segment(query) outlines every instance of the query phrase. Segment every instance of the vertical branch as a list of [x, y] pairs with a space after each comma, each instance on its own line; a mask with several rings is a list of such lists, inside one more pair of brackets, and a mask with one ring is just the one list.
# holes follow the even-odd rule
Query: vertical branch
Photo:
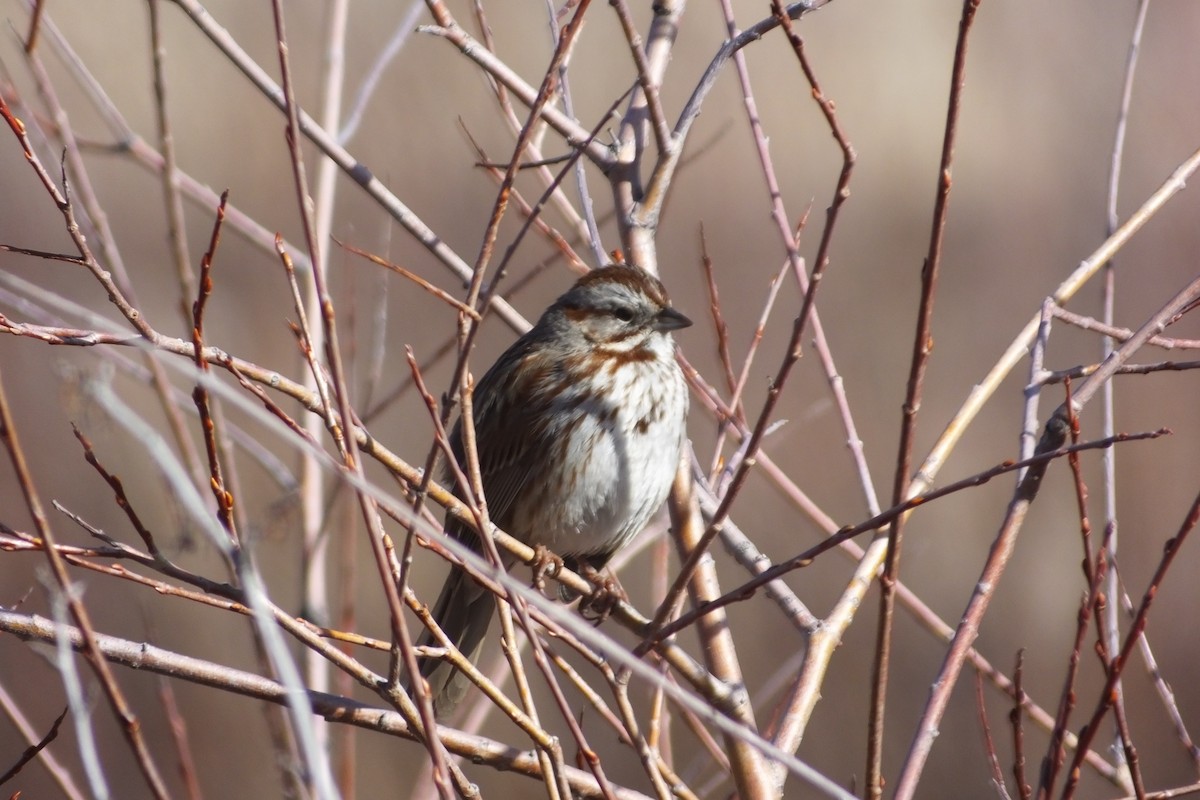
[[[338, 167], [444, 265], [462, 280], [469, 280], [473, 270], [454, 250], [377, 179], [367, 165], [357, 160], [333, 136], [299, 108], [295, 108], [296, 123], [292, 128], [295, 137], [305, 136], [325, 155], [335, 161]], [[196, 26], [259, 90], [272, 103], [288, 114], [287, 93], [240, 47], [227, 30], [218, 25], [197, 0], [171, 0], [184, 11]], [[516, 330], [524, 330], [524, 320], [507, 302], [497, 297], [493, 302], [492, 308], [500, 318]], [[430, 6], [438, 9], [434, 17], [447, 20], [453, 27], [445, 31], [436, 31], [448, 37], [464, 37], [464, 48], [473, 43], [453, 21], [437, 0], [430, 0]], [[558, 116], [556, 120], [573, 131], [577, 127]], [[592, 157], [604, 157], [592, 151]], [[579, 136], [580, 142], [587, 136]]]
[[[332, 617], [329, 595], [329, 544], [332, 533], [323, 527], [329, 516], [325, 487], [316, 455], [309, 451], [301, 451], [299, 485], [302, 537], [301, 579], [303, 588], [303, 608], [323, 624]], [[332, 0], [327, 4], [326, 37], [322, 72], [324, 79], [318, 122], [324, 130], [339, 130], [345, 59], [344, 50], [349, 0]], [[323, 251], [330, 239], [336, 196], [337, 164], [325, 156], [319, 160], [313, 215], [314, 233], [308, 245], [319, 249], [311, 252], [312, 273], [328, 269]], [[309, 650], [305, 655], [306, 684], [318, 691], [329, 691], [331, 664], [316, 652]], [[321, 318], [320, 296], [314, 274], [304, 284], [303, 302], [308, 320]], [[324, 328], [308, 328], [309, 346], [314, 353], [322, 352], [325, 345]], [[321, 436], [322, 418], [312, 414], [303, 416], [304, 429], [316, 440]], [[313, 390], [322, 376], [311, 370], [305, 377], [305, 388]], [[329, 748], [324, 727], [319, 730], [322, 747]], [[343, 530], [342, 536], [350, 536], [354, 527]], [[351, 737], [354, 732], [347, 730], [344, 735]]]
[[[671, 144], [671, 135], [665, 116], [659, 94], [659, 85], [662, 79], [662, 71], [667, 62], [660, 51], [653, 68], [648, 60], [643, 41], [635, 26], [625, 0], [613, 0], [612, 5], [616, 13], [630, 50], [636, 68], [639, 90], [631, 103], [627, 123], [634, 127], [649, 128], [659, 153], [665, 153]], [[671, 26], [655, 25], [651, 37], [653, 42], [669, 47], [674, 41], [677, 22]], [[656, 16], [673, 16], [677, 21], [682, 13], [683, 2], [673, 2], [660, 5], [654, 9]], [[644, 138], [644, 132], [631, 131], [630, 135], [639, 141]], [[638, 124], [634, 123], [634, 109], [639, 109]], [[648, 120], [642, 121], [642, 116], [648, 116]]]
[[[160, 676], [157, 682], [158, 696], [163, 706], [165, 716], [169, 725], [171, 738], [177, 757], [177, 769], [188, 800], [203, 800], [200, 779], [188, 732], [187, 721], [179, 706], [173, 684], [164, 676]], [[152, 640], [158, 636], [151, 636]]]
[[[227, 540], [222, 542], [221, 551], [230, 563], [230, 568], [240, 575], [254, 570], [242, 549], [238, 522], [240, 501], [235, 502], [237, 495], [227, 484], [219, 440], [220, 432], [215, 420], [214, 406], [204, 380], [197, 380], [192, 392], [192, 400], [198, 415], [209, 468], [209, 487], [216, 505], [218, 520]], [[211, 272], [227, 210], [228, 195], [228, 190], [222, 194], [217, 207], [208, 247], [201, 258], [199, 279], [191, 312], [191, 335], [194, 363], [200, 377], [207, 378], [211, 372], [209, 363], [204, 357], [204, 312], [213, 288]], [[278, 759], [283, 763], [302, 760], [296, 746], [305, 735], [290, 730], [276, 719], [270, 709], [266, 709], [268, 731]], [[260, 629], [255, 628], [255, 651], [265, 670], [275, 667], [280, 672], [279, 661]], [[296, 769], [280, 768], [287, 792], [303, 792], [302, 778]], [[148, 544], [152, 544], [148, 536], [144, 536]]]
[[[1016, 489], [944, 659], [914, 736], [896, 790], [896, 800], [910, 800], [914, 793], [967, 654], [976, 637], [1005, 570], [1030, 507], [1038, 495], [1048, 462], [1041, 462], [1028, 468]], [[1035, 454], [1045, 454], [1061, 446], [1067, 434], [1069, 413], [1079, 413], [1121, 366], [1148, 341], [1194, 306], [1200, 296], [1200, 278], [1196, 278], [1177, 293], [1085, 379], [1074, 395], [1069, 412], [1065, 404], [1057, 409], [1046, 423]], [[1081, 737], [1079, 747], [1086, 752], [1088, 743]], [[1077, 751], [1075, 760], [1081, 764], [1084, 756]]]
[[[830, 206], [812, 274], [805, 286], [802, 269], [798, 270], [797, 277], [803, 287], [804, 295], [783, 360], [769, 389], [758, 419], [744, 446], [744, 453], [724, 495], [707, 528], [691, 550], [665, 600], [656, 612], [655, 627], [663, 625], [666, 610], [674, 605], [712, 541], [722, 532], [731, 507], [757, 460], [762, 443], [785, 385], [801, 355], [801, 342], [810, 319], [815, 312], [815, 298], [829, 260], [828, 256], [833, 234], [842, 204], [848, 195], [847, 188], [853, 165], [853, 152], [832, 113], [832, 106], [823, 106], [844, 153], [843, 167], [833, 201]], [[760, 154], [769, 183], [773, 183], [769, 157], [765, 151], [765, 140], [759, 132]], [[801, 63], [819, 98], [823, 100], [807, 62], [801, 56]], [[777, 24], [790, 23], [789, 13], [779, 8], [779, 17], [773, 17], [771, 21]], [[678, 482], [672, 491], [671, 504], [673, 508], [682, 500]], [[795, 253], [794, 241], [789, 230], [785, 239], [790, 242], [789, 253]], [[775, 196], [776, 202], [781, 203], [781, 198]]]
[[1115, 701], [1115, 687], [1119, 681], [1128, 660], [1144, 631], [1150, 609], [1168, 570], [1188, 537], [1200, 522], [1200, 494], [1197, 494], [1176, 534], [1165, 545], [1163, 554], [1143, 598], [1119, 652], [1109, 665], [1106, 680], [1091, 718], [1081, 731], [1079, 747], [1067, 772], [1067, 782], [1062, 795], [1065, 800], [1071, 800], [1078, 787], [1082, 757], [1081, 752], [1087, 749], [1097, 734], [1100, 722]]
[[24, 47], [26, 54], [32, 54], [37, 44], [43, 15], [46, 3], [46, 0], [35, 0], [33, 7], [33, 11], [31, 15], [29, 31], [26, 37]]
[[[497, 602], [501, 627], [501, 645], [521, 701], [523, 710], [533, 725], [541, 727], [541, 723], [524, 667], [521, 661], [519, 646], [510, 605], [504, 602]], [[542, 777], [548, 800], [569, 800], [570, 796], [569, 788], [560, 785], [563, 770], [560, 768], [563, 761], [561, 747], [557, 746], [553, 749], [545, 747], [539, 748], [537, 754], [542, 770]]]
[[[607, 259], [597, 221], [584, 163], [583, 159], [576, 159], [573, 166], [576, 185], [578, 191], [582, 222], [578, 227], [589, 247], [595, 264], [600, 265], [606, 263]], [[564, 112], [571, 118], [576, 118], [572, 91], [566, 62], [559, 69], [559, 82]], [[547, 0], [551, 33], [557, 39], [559, 33], [556, 15], [553, 6], [553, 0]], [[564, 206], [571, 208], [564, 196]], [[502, 88], [498, 82], [497, 87]]]
[[[1194, 772], [1200, 776], [1200, 749], [1191, 736], [1178, 706], [1173, 690], [1163, 676], [1147, 638], [1144, 634], [1139, 640], [1139, 645], [1146, 670], [1165, 710], [1170, 718], [1177, 737], [1191, 760]], [[1134, 612], [1133, 604], [1127, 592], [1122, 588], [1120, 599], [1121, 606], [1127, 615], [1132, 616]]]
[[[676, 537], [681, 550], [681, 557], [689, 562], [696, 560], [696, 568], [688, 586], [694, 604], [699, 605], [720, 595], [716, 577], [716, 566], [710, 553], [697, 550], [704, 528], [698, 501], [694, 495], [690, 459], [680, 459], [669, 508]], [[707, 666], [712, 673], [729, 685], [734, 693], [733, 702], [734, 718], [751, 730], [757, 729], [752, 706], [745, 684], [726, 615], [722, 610], [702, 617], [697, 625]], [[782, 782], [776, 783], [762, 752], [743, 739], [726, 735], [725, 743], [730, 759], [731, 772], [740, 796], [746, 800], [782, 797]], [[698, 551], [702, 557], [694, 559]]]
[[[662, 205], [653, 201], [647, 206], [647, 191], [642, 186], [641, 171], [645, 164], [644, 154], [648, 138], [654, 138], [658, 151], [656, 163], [676, 155], [683, 147], [683, 139], [669, 134], [658, 94], [686, 6], [686, 0], [661, 0], [653, 5], [654, 16], [643, 48], [622, 3], [614, 3], [633, 56], [637, 72], [638, 88], [630, 99], [619, 133], [615, 167], [610, 176], [620, 236], [628, 261], [655, 275], [659, 274], [655, 239]], [[657, 185], [662, 199], [669, 189], [668, 182]]]
[[[980, 0], [964, 0], [951, 75], [951, 85], [928, 252], [921, 272], [921, 292], [908, 381], [902, 416], [900, 438], [895, 470], [892, 503], [899, 504], [908, 497], [917, 418], [923, 395], [925, 374], [932, 348], [932, 316], [939, 274], [952, 178], [951, 173], [957, 127], [965, 78], [968, 38]], [[876, 800], [882, 797], [883, 785], [882, 766], [886, 701], [893, 633], [897, 586], [906, 515], [900, 515], [893, 521], [886, 534], [888, 543], [880, 587], [880, 612], [877, 631], [869, 724], [866, 782], [866, 798]]]
[[[1086, 490], [1077, 453], [1072, 453], [1068, 457], [1074, 481], [1081, 525], [1082, 563], [1086, 589], [1076, 617], [1076, 627], [1055, 723], [1041, 768], [1038, 793], [1039, 798], [1048, 798], [1052, 795], [1055, 779], [1065, 757], [1065, 742], [1070, 716], [1077, 699], [1077, 682], [1084, 643], [1089, 626], [1100, 602], [1101, 583], [1107, 570], [1106, 552], [1108, 537], [1098, 551], [1093, 554], [1091, 544], [1091, 528], [1086, 511]], [[1079, 428], [1077, 415], [1070, 415], [1072, 441], [1077, 441]], [[1106, 649], [1102, 638], [1098, 643], [1101, 654]], [[1070, 385], [1068, 381], [1067, 390], [1069, 399]]]
[[189, 261], [184, 212], [178, 181], [178, 168], [175, 151], [175, 145], [167, 103], [167, 84], [165, 72], [166, 47], [162, 39], [160, 12], [160, 0], [149, 0], [151, 43], [153, 65], [156, 121], [159, 139], [159, 147], [163, 160], [161, 175], [170, 244], [180, 290], [180, 309], [186, 321], [188, 317], [186, 299], [196, 297], [195, 280]]
[[992, 774], [992, 785], [1000, 800], [1011, 800], [1003, 774], [987, 714], [987, 710], [984, 693], [984, 679], [982, 674], [977, 672], [975, 676], [975, 697], [980, 726], [984, 741], [985, 751]]
[[1024, 650], [1017, 653], [1013, 682], [1013, 705], [1009, 717], [1013, 734], [1013, 773], [1019, 800], [1030, 800], [1032, 796], [1031, 790], [1027, 781], [1025, 768], [1026, 764], [1024, 741], [1024, 730], [1022, 722], [1022, 709], [1026, 701], [1026, 697], [1023, 687], [1023, 666]]
[[[49, 749], [43, 748], [36, 753], [40, 763], [48, 772], [66, 800], [84, 800], [85, 796], [75, 783], [71, 773], [55, 756]], [[37, 732], [30, 723], [5, 687], [0, 684], [0, 708], [31, 747], [37, 740]], [[53, 730], [59, 729], [57, 722]], [[47, 736], [41, 741], [46, 741]]]
[[96, 633], [89, 615], [68, 575], [65, 562], [57, 548], [56, 537], [50, 526], [27, 463], [4, 387], [2, 370], [0, 370], [0, 438], [7, 450], [27, 507], [42, 540], [49, 566], [69, 611], [83, 637], [85, 658], [99, 680], [106, 698], [119, 723], [123, 735], [153, 796], [159, 800], [166, 800], [170, 795], [154, 762], [137, 717], [124, 696], [96, 640]]
[[[707, 239], [702, 223], [700, 229], [701, 260], [708, 290], [709, 308], [715, 330], [717, 351], [723, 370], [727, 389], [731, 394], [730, 406], [731, 414], [744, 422], [745, 416], [744, 407], [740, 398], [731, 398], [738, 386], [738, 381], [734, 371], [733, 362], [729, 346], [729, 333], [727, 324], [721, 307], [716, 276], [713, 263], [708, 251]], [[721, 448], [717, 448], [718, 454], [714, 456], [714, 465], [710, 472], [716, 474], [716, 459]], [[724, 422], [721, 429], [730, 423]]]
[[[646, 736], [647, 744], [658, 756], [664, 764], [675, 766], [672, 736], [672, 718], [661, 687], [656, 685], [651, 691], [648, 730]], [[654, 602], [661, 601], [669, 585], [670, 543], [667, 536], [658, 538], [653, 545], [652, 560], [651, 597]], [[660, 662], [660, 674], [667, 675], [667, 669], [665, 662]]]
[[[242, 547], [232, 511], [235, 499], [227, 487], [222, 472], [221, 461], [218, 450], [217, 434], [211, 411], [209, 394], [203, 381], [198, 381], [193, 390], [192, 396], [200, 420], [209, 468], [209, 486], [216, 504], [218, 520], [228, 536], [230, 547], [235, 551]], [[216, 214], [208, 248], [202, 258], [200, 278], [197, 288], [197, 295], [192, 308], [192, 338], [194, 361], [199, 374], [206, 377], [210, 369], [209, 363], [204, 357], [204, 312], [213, 287], [211, 275], [212, 264], [219, 242], [228, 196], [227, 192], [222, 195]]]
[[[304, 164], [300, 148], [300, 114], [293, 90], [281, 0], [273, 0], [272, 6], [275, 22], [285, 108], [288, 118], [287, 135], [297, 199], [311, 263], [313, 284], [318, 300], [325, 340], [325, 356], [330, 371], [338, 413], [330, 430], [347, 469], [361, 481], [363, 474], [356, 437], [347, 433], [353, 425], [348, 383], [340, 352], [333, 302], [326, 285], [319, 244], [309, 201]], [[410, 674], [418, 673], [395, 577], [392, 573], [385, 546], [385, 534], [374, 502], [365, 492], [356, 491], [388, 608], [394, 658], [398, 655], [406, 661]], [[449, 798], [451, 790], [451, 775], [459, 775], [448, 768], [445, 747], [435, 734], [436, 726], [431, 701], [417, 693], [421, 734], [433, 760], [437, 784], [442, 797]]]
[[[1126, 65], [1110, 164], [1106, 216], [1106, 235], [1112, 235], [1119, 225], [1117, 205], [1125, 141], [1134, 80], [1150, 0], [1138, 0], [1137, 9], [1126, 60]], [[1117, 509], [1116, 462], [1115, 448], [1102, 454], [1105, 525], [1109, 535], [1111, 557], [1115, 560], [1118, 556], [1119, 530]], [[1114, 569], [1109, 573], [1106, 591], [1109, 601], [1100, 621], [1105, 627], [1108, 653], [1116, 652], [1120, 638], [1120, 608], [1115, 600], [1119, 595], [1118, 572]], [[1103, 281], [1102, 318], [1104, 323], [1111, 326], [1115, 323], [1115, 262], [1109, 261], [1104, 266]], [[1115, 408], [1114, 383], [1104, 385], [1101, 411], [1102, 436], [1112, 436], [1115, 432]], [[1116, 345], [1112, 339], [1105, 337], [1101, 339], [1101, 357], [1107, 360]], [[1124, 710], [1123, 684], [1117, 683], [1115, 702], [1122, 717]], [[1116, 759], [1121, 759], [1124, 751], [1116, 747]]]
[[[129, 313], [139, 304], [107, 216], [91, 183], [74, 130], [40, 58], [34, 53], [29, 53], [28, 61], [36, 81], [38, 90], [55, 122], [64, 145], [62, 177], [64, 188], [62, 202], [55, 201], [67, 219], [68, 230], [95, 277], [104, 272], [103, 281], [118, 289], [129, 305], [121, 311], [138, 331], [149, 338], [153, 331], [139, 312]], [[198, 453], [185, 428], [182, 417], [169, 398], [171, 388], [161, 363], [150, 357], [145, 363], [151, 373], [153, 386], [175, 442], [195, 480], [200, 480], [203, 470]], [[107, 270], [102, 269], [99, 261], [84, 239], [76, 209], [66, 196], [68, 188], [68, 173], [82, 204], [84, 219], [95, 226], [100, 248]], [[33, 154], [26, 140], [25, 146], [27, 157]]]

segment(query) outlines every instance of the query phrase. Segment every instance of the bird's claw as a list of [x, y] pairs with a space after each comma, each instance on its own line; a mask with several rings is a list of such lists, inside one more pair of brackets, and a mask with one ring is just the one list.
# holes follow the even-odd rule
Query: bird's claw
[[580, 573], [593, 584], [594, 588], [591, 593], [582, 597], [579, 607], [580, 615], [597, 626], [607, 619], [618, 604], [628, 598], [618, 581], [611, 575], [599, 572], [593, 568], [585, 565]]
[[535, 546], [535, 555], [531, 566], [533, 574], [531, 585], [540, 592], [545, 592], [545, 578], [548, 576], [553, 578], [560, 574], [564, 566], [564, 560], [541, 544]]

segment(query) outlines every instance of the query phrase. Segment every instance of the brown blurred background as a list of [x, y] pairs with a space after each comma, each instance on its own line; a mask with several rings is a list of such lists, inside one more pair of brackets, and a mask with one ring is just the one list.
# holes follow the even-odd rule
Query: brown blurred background
[[[915, 452], [922, 457], [963, 399], [1057, 284], [1104, 239], [1107, 175], [1134, 9], [1133, 2], [983, 2], [972, 38], [929, 371]], [[818, 76], [859, 156], [818, 305], [854, 410], [880, 499], [888, 504], [922, 263], [927, 246], [959, 3], [837, 1], [799, 23]], [[479, 70], [441, 39], [414, 33], [384, 75], [348, 148], [469, 263], [474, 260], [496, 193], [461, 131], [465, 127], [497, 162], [510, 158], [512, 137]], [[688, 143], [693, 154], [678, 175], [657, 242], [663, 280], [697, 325], [676, 337], [689, 358], [718, 386], [720, 374], [700, 264], [699, 227], [705, 228], [738, 367], [782, 255], [732, 66], [724, 71]], [[68, 422], [78, 420], [171, 555], [196, 570], [220, 576], [218, 561], [175, 507], [141, 444], [80, 400], [75, 378], [102, 370], [96, 352], [0, 339], [0, 366], [41, 491], [120, 539], [134, 539], [99, 478], [83, 464]], [[171, 111], [180, 167], [271, 230], [302, 241], [280, 116], [171, 3], [162, 6]], [[1065, 464], [1052, 468], [978, 642], [981, 651], [1005, 670], [1025, 647], [1027, 691], [1047, 709], [1056, 706], [1083, 586], [1074, 495]], [[1200, 407], [1194, 373], [1165, 373], [1117, 380], [1117, 430], [1174, 429], [1172, 438], [1123, 446], [1117, 452], [1121, 575], [1136, 601], [1195, 493], [1200, 475]], [[1119, 207], [1125, 219], [1200, 143], [1200, 5], [1184, 0], [1161, 0], [1150, 8], [1131, 108]], [[184, 335], [168, 250], [160, 180], [129, 157], [104, 148], [114, 137], [45, 41], [39, 49], [74, 128], [90, 144], [87, 163], [147, 317], [165, 333]], [[811, 259], [842, 162], [784, 39], [775, 33], [745, 51], [788, 211], [794, 220], [813, 204], [802, 248]], [[909, 524], [903, 579], [952, 625], [966, 602], [1013, 486], [1009, 477], [924, 508]], [[207, 328], [210, 343], [297, 377], [302, 371], [285, 321], [295, 316], [277, 260], [228, 229], [217, 260]], [[404, 380], [403, 343], [424, 362], [454, 331], [454, 315], [409, 284], [333, 246], [328, 255], [347, 348], [367, 354], [377, 313], [386, 308], [387, 353], [375, 400]], [[767, 452], [841, 525], [868, 517], [819, 364], [806, 356], [789, 384], [777, 415], [790, 421], [767, 441]], [[247, 669], [257, 668], [244, 620], [78, 571], [97, 629]], [[48, 2], [48, 13], [138, 135], [156, 142], [146, 3]], [[282, 792], [260, 709], [251, 701], [176, 683], [207, 797], [273, 797]], [[838, 654], [799, 755], [838, 782], [861, 785], [876, 597], [873, 592]], [[1174, 199], [1117, 258], [1117, 324], [1134, 328], [1196, 274], [1200, 261], [1200, 196], [1192, 188]], [[1186, 722], [1200, 724], [1197, 555], [1192, 541], [1163, 586], [1148, 634]], [[274, 600], [299, 612], [297, 517], [292, 496], [246, 459], [243, 496]], [[992, 797], [969, 675], [964, 675], [921, 785], [920, 797]], [[6, 129], [0, 137], [0, 242], [45, 250], [70, 249], [60, 218]], [[589, 128], [635, 76], [611, 8], [594, 5], [570, 69], [577, 116]], [[890, 698], [886, 774], [894, 781], [944, 649], [906, 616], [900, 617]], [[340, 177], [334, 236], [387, 257], [456, 292], [458, 282], [352, 183]], [[1027, 366], [1022, 364], [975, 424], [939, 477], [944, 484], [1015, 456]], [[1138, 663], [1127, 680], [1131, 723], [1150, 789], [1197, 780]], [[732, 516], [771, 558], [783, 560], [816, 542], [821, 533], [760, 476], [753, 476]], [[536, 86], [553, 49], [543, 3], [505, 1], [487, 5], [499, 56]], [[761, 598], [730, 612], [751, 690], [755, 693], [804, 642]], [[42, 731], [65, 704], [58, 676], [42, 653], [0, 636], [0, 681]], [[671, 122], [725, 35], [716, 4], [695, 2], [687, 10], [662, 95]], [[359, 797], [405, 796], [425, 755], [414, 743], [362, 733], [358, 738]], [[346, 105], [409, 10], [407, 4], [361, 0], [351, 5]], [[324, 3], [286, 3], [299, 99], [315, 109], [323, 70]], [[0, 268], [116, 319], [95, 282], [73, 267], [0, 252]], [[278, 76], [269, 3], [212, 0], [208, 10], [271, 75]], [[430, 440], [427, 414], [407, 395], [370, 422], [373, 434], [418, 464]], [[746, 409], [755, 414], [783, 351], [800, 298], [789, 279], [750, 376]], [[0, 604], [48, 613], [41, 556], [0, 553]], [[141, 797], [146, 791], [103, 702], [97, 698], [94, 717], [114, 797]], [[854, 566], [832, 553], [788, 581], [816, 614], [826, 614]], [[25, 3], [3, 0], [2, 66], [23, 100], [40, 109], [18, 39], [29, 26]], [[155, 677], [117, 670], [168, 773], [171, 762]], [[1098, 360], [1100, 339], [1059, 324], [1055, 328], [1047, 363], [1053, 370]], [[365, 547], [359, 544], [359, 630], [386, 637], [383, 605]], [[513, 300], [533, 317], [572, 279], [556, 261]], [[0, 522], [32, 531], [7, 459], [0, 473]], [[113, 387], [157, 427], [162, 414], [142, 381], [117, 373]], [[515, 336], [491, 318], [472, 361], [477, 375]], [[607, 249], [619, 247], [604, 179], [592, 172], [591, 190]], [[545, 241], [530, 235], [510, 268], [517, 279], [555, 252]], [[1099, 455], [1084, 458], [1093, 526], [1104, 526]], [[206, 243], [213, 212], [188, 205], [188, 231], [195, 264]], [[31, 799], [58, 795], [36, 763], [11, 784]], [[524, 793], [535, 785], [479, 769], [468, 772], [485, 790]], [[696, 409], [690, 427], [701, 461], [710, 460], [715, 423]], [[1076, 726], [1090, 713], [1100, 683], [1087, 651]], [[1003, 698], [987, 690], [1002, 761], [1011, 757]], [[620, 575], [636, 603], [648, 605], [646, 558]], [[633, 755], [612, 747], [611, 775], [643, 789]], [[0, 767], [25, 747], [9, 722], [0, 721]], [[80, 775], [74, 731], [68, 722], [53, 750]], [[1099, 315], [1099, 282], [1084, 289], [1071, 309]], [[766, 15], [766, 3], [736, 3], [743, 27]], [[693, 740], [681, 733], [676, 763], [691, 778]], [[435, 392], [446, 388], [450, 363], [440, 361], [425, 373]], [[1084, 797], [1113, 797], [1116, 790], [1087, 774]], [[722, 579], [732, 587], [745, 573], [719, 552]], [[354, 512], [340, 509], [333, 527], [362, 534]], [[82, 544], [84, 533], [55, 515], [59, 537]], [[1030, 731], [1031, 775], [1045, 746], [1045, 734]], [[266, 435], [262, 443], [289, 465], [292, 448]], [[1099, 436], [1099, 403], [1083, 419], [1085, 437]], [[1184, 319], [1171, 333], [1200, 339], [1196, 319]], [[354, 379], [364, 393], [370, 366], [360, 354]], [[517, 231], [512, 213], [501, 231], [501, 251]], [[27, 320], [9, 293], [0, 311]], [[431, 558], [423, 588], [431, 592], [439, 578]], [[517, 184], [532, 199], [541, 192], [535, 178]], [[1138, 361], [1189, 357], [1147, 350]], [[546, 155], [564, 153], [560, 139], [547, 135]], [[1063, 396], [1055, 388], [1043, 401], [1043, 417]], [[450, 9], [467, 26], [470, 8], [456, 1]], [[788, 796], [808, 796], [793, 780]]]

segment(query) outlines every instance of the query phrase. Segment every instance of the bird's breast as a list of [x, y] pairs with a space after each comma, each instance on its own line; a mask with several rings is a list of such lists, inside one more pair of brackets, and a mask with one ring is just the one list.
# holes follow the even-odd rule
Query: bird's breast
[[639, 533], [662, 504], [674, 477], [684, 436], [688, 397], [682, 374], [672, 361], [629, 361], [607, 374], [603, 368], [590, 370], [586, 379], [573, 382], [559, 394], [551, 414], [556, 421], [548, 430], [540, 456], [543, 463], [533, 472], [514, 516], [512, 532], [531, 544], [541, 544], [564, 556], [613, 551]]

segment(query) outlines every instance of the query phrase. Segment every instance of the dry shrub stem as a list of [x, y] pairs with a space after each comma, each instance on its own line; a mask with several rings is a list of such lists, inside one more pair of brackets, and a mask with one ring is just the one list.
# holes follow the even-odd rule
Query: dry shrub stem
[[[941, 266], [952, 178], [952, 165], [966, 73], [967, 41], [981, 0], [964, 0], [959, 25], [951, 76], [947, 115], [937, 180], [928, 249], [921, 271], [921, 291], [905, 399], [902, 408], [899, 445], [893, 481], [892, 504], [897, 505], [909, 495], [917, 417], [924, 394], [924, 382], [932, 349], [932, 327], [934, 303]], [[887, 548], [881, 580], [880, 605], [873, 672], [866, 773], [866, 797], [870, 800], [882, 798], [884, 729], [887, 691], [895, 620], [896, 593], [906, 516], [902, 514], [894, 518], [887, 531]]]
[[[19, 438], [4, 384], [3, 372], [0, 370], [0, 437], [7, 451], [28, 510], [45, 545], [43, 549], [59, 592], [78, 628], [82, 654], [99, 681], [106, 699], [152, 795], [163, 800], [170, 796], [141, 729], [141, 723], [128, 702], [99, 646], [89, 612], [70, 580], [65, 561], [56, 549], [56, 539], [48, 520]], [[60, 632], [52, 632], [51, 642]]]

